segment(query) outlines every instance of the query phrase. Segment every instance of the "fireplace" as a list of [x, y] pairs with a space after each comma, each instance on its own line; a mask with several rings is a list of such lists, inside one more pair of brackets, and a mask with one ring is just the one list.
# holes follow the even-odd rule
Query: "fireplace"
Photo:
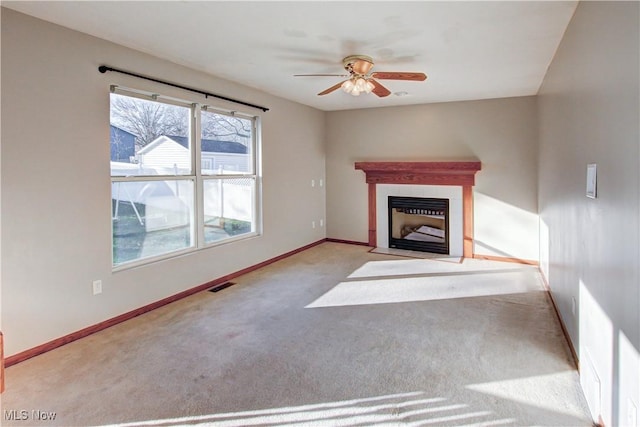
[[[473, 188], [476, 172], [481, 170], [481, 163], [477, 161], [438, 161], [436, 162], [355, 162], [355, 168], [365, 172], [368, 186], [368, 216], [369, 232], [368, 245], [378, 247], [377, 241], [386, 242], [387, 238], [378, 241], [378, 233], [387, 233], [387, 224], [382, 228], [378, 228], [378, 219], [383, 215], [385, 223], [387, 214], [378, 216], [376, 212], [384, 212], [376, 209], [378, 188], [386, 185], [406, 187], [419, 187], [432, 189], [438, 187], [461, 188], [460, 220], [453, 223], [459, 222], [459, 232], [456, 226], [451, 226], [450, 233], [460, 233], [460, 238], [452, 236], [447, 240], [454, 245], [459, 244], [461, 255], [465, 257], [473, 257]], [[451, 246], [450, 255], [457, 254], [458, 250]], [[458, 208], [452, 208], [455, 215]], [[396, 194], [400, 196], [410, 196], [406, 194]], [[449, 200], [454, 202], [450, 196]]]
[[388, 196], [388, 232], [389, 248], [405, 249], [442, 254], [449, 254], [449, 199], [410, 197], [400, 197]]

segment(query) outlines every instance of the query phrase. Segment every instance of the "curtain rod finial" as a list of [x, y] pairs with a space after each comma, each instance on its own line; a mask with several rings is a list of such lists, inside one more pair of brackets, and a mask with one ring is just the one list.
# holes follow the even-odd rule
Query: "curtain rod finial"
[[105, 73], [110, 69], [107, 66], [103, 65], [100, 65], [98, 69], [100, 73]]

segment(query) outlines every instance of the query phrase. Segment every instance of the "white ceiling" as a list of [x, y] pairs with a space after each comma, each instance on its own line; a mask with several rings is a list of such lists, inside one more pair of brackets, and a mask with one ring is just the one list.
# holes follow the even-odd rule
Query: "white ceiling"
[[[289, 1], [285, 2], [211, 1], [81, 1], [3, 2], [3, 6], [129, 47], [285, 98], [326, 111], [532, 95], [536, 94], [578, 1], [413, 1], [409, 2], [387, 1]], [[426, 82], [381, 81], [392, 93], [387, 99], [364, 93], [356, 98], [339, 90], [321, 97], [316, 94], [340, 81], [341, 77], [293, 77], [294, 74], [320, 73], [343, 74], [342, 58], [354, 54], [365, 54], [374, 58], [374, 71], [406, 71], [427, 73]], [[152, 76], [152, 70], [129, 69], [126, 63], [106, 65]], [[397, 96], [396, 92], [407, 92], [406, 96]]]

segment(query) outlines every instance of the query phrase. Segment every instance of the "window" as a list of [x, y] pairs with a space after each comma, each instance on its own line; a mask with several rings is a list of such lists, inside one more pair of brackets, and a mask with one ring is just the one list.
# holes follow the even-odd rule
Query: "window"
[[257, 234], [257, 198], [258, 188], [256, 153], [256, 117], [217, 110], [210, 106], [189, 103], [117, 88], [110, 94], [110, 126], [112, 198], [113, 267], [138, 264]]

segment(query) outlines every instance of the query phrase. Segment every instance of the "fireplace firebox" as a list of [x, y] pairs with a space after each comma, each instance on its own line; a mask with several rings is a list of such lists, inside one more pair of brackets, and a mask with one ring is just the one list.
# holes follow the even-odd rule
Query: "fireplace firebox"
[[405, 197], [399, 197], [389, 196], [388, 201], [389, 248], [405, 249], [442, 254], [449, 254], [449, 199]]

